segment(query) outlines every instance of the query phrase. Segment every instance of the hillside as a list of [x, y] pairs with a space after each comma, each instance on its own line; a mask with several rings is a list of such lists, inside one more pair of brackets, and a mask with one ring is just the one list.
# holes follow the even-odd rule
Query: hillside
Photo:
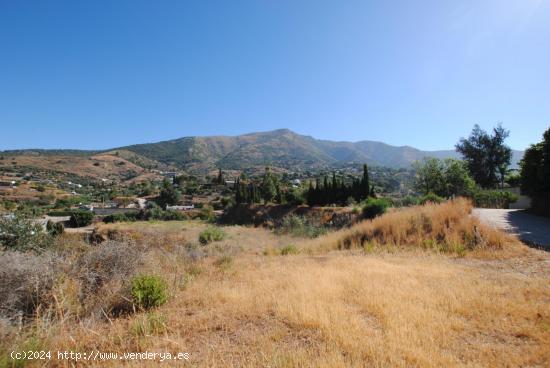
[[[121, 148], [164, 163], [195, 168], [220, 167], [226, 169], [238, 169], [269, 165], [289, 169], [303, 169], [335, 166], [352, 163], [363, 163], [394, 168], [407, 168], [415, 161], [428, 157], [446, 158], [459, 157], [454, 150], [434, 151], [424, 151], [408, 146], [393, 146], [380, 142], [371, 141], [343, 142], [320, 140], [307, 136], [297, 134], [287, 129], [235, 136], [188, 137], [155, 143], [135, 145]], [[516, 167], [523, 155], [523, 151], [515, 151], [511, 166]]]
[[98, 180], [103, 179], [121, 181], [131, 180], [133, 182], [150, 179], [152, 174], [150, 169], [157, 168], [163, 168], [167, 166], [141, 156], [133, 152], [123, 150], [99, 153], [94, 151], [32, 151], [19, 151], [0, 157], [0, 173], [4, 172], [19, 173], [24, 176], [31, 172], [33, 176], [48, 179], [63, 177], [69, 179], [77, 177]]
[[[287, 129], [274, 130], [276, 131], [254, 133], [237, 136], [186, 137], [154, 143], [140, 144], [103, 151], [43, 150], [34, 150], [4, 151], [10, 155], [33, 154], [38, 157], [78, 157], [85, 159], [100, 154], [114, 154], [118, 151], [121, 158], [143, 168], [158, 168], [163, 165], [180, 167], [192, 172], [207, 172], [215, 168], [231, 169], [260, 168], [267, 165], [290, 170], [302, 170], [335, 167], [352, 163], [365, 163], [393, 168], [408, 168], [415, 161], [428, 157], [446, 158], [458, 156], [454, 150], [440, 151], [424, 151], [408, 146], [392, 146], [385, 143], [365, 140], [357, 142], [341, 142], [325, 140], [319, 140], [309, 136], [300, 135]], [[515, 151], [511, 166], [516, 167], [523, 155], [522, 151]]]

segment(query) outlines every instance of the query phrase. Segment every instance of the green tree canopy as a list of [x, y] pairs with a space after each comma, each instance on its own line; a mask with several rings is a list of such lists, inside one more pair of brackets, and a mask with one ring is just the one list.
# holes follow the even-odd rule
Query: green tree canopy
[[511, 161], [512, 150], [504, 143], [509, 134], [509, 130], [504, 129], [500, 123], [493, 130], [492, 135], [483, 130], [476, 124], [468, 138], [462, 138], [455, 147], [466, 162], [471, 175], [477, 184], [484, 188], [495, 188], [499, 183], [503, 185], [505, 176]]
[[543, 134], [543, 141], [530, 147], [526, 151], [523, 159], [521, 163], [521, 190], [532, 198], [532, 206], [535, 211], [541, 214], [550, 215], [550, 128]]
[[174, 205], [178, 203], [180, 199], [181, 195], [179, 191], [175, 189], [173, 185], [166, 179], [162, 182], [162, 187], [160, 191], [159, 195], [157, 199], [157, 203], [162, 207], [166, 207], [168, 205]]
[[276, 198], [279, 191], [278, 186], [278, 181], [269, 168], [266, 169], [261, 186], [261, 195], [265, 202], [273, 202]]
[[466, 163], [462, 161], [454, 159], [448, 159], [443, 161], [435, 158], [428, 158], [421, 162], [417, 162], [412, 165], [416, 171], [414, 186], [417, 191], [425, 195], [432, 193], [442, 197], [461, 196], [468, 196], [475, 190], [475, 184], [473, 180], [469, 175]]

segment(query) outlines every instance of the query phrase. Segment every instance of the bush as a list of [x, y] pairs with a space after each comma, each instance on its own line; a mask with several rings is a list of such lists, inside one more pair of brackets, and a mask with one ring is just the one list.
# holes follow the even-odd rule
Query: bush
[[291, 234], [292, 236], [299, 237], [315, 238], [320, 236], [326, 234], [327, 231], [325, 227], [319, 225], [315, 225], [307, 221], [304, 217], [295, 215], [291, 215], [283, 218], [277, 231], [279, 233]]
[[48, 216], [55, 217], [64, 217], [71, 216], [73, 213], [73, 211], [67, 210], [65, 211], [51, 211], [47, 213]]
[[101, 309], [107, 313], [131, 310], [131, 305], [128, 301], [130, 297], [126, 281], [134, 275], [141, 260], [140, 253], [134, 244], [108, 240], [81, 256], [77, 263], [76, 270], [80, 284], [80, 301], [83, 305], [87, 314], [95, 313], [101, 315]]
[[297, 206], [305, 204], [306, 202], [303, 191], [299, 188], [294, 188], [285, 192], [284, 193], [284, 199], [286, 203]]
[[173, 210], [167, 210], [162, 214], [162, 218], [161, 219], [165, 221], [181, 221], [186, 219], [186, 216], [181, 212]]
[[49, 305], [51, 301], [51, 291], [57, 277], [56, 264], [56, 260], [51, 254], [44, 254], [39, 256], [35, 254], [6, 251], [0, 253], [0, 316], [14, 322], [20, 317], [31, 317], [38, 308]]
[[200, 215], [200, 219], [205, 221], [212, 222], [215, 218], [214, 211], [211, 205], [205, 205], [201, 208]]
[[165, 303], [167, 299], [167, 287], [166, 283], [162, 278], [155, 276], [142, 275], [135, 277], [132, 281], [132, 285], [131, 289], [133, 300], [136, 306], [142, 309], [148, 309], [159, 306]]
[[401, 206], [406, 207], [414, 206], [419, 204], [420, 201], [418, 197], [412, 196], [409, 195], [409, 196], [404, 197], [401, 202]]
[[64, 227], [63, 223], [59, 222], [54, 222], [50, 220], [48, 220], [46, 227], [47, 232], [52, 236], [55, 237], [63, 234], [64, 232]]
[[144, 211], [136, 212], [128, 212], [109, 215], [103, 218], [103, 222], [107, 223], [124, 222], [133, 222], [141, 220], [145, 220], [152, 221], [150, 220], [165, 221], [179, 221], [187, 219], [188, 217], [186, 214], [175, 210], [163, 210], [157, 205], [153, 205], [148, 209]]
[[419, 200], [419, 204], [423, 205], [428, 203], [432, 203], [439, 204], [445, 201], [445, 198], [439, 196], [433, 193], [429, 193], [429, 194], [422, 196]]
[[294, 245], [287, 245], [281, 249], [280, 254], [284, 256], [289, 255], [297, 254], [299, 253], [299, 249]]
[[44, 232], [42, 226], [28, 219], [17, 216], [10, 218], [0, 217], [0, 245], [9, 249], [22, 251], [29, 250], [40, 250], [51, 246], [52, 242], [52, 237], [48, 234]]
[[472, 197], [475, 207], [484, 208], [501, 208], [505, 209], [509, 208], [510, 204], [515, 202], [518, 200], [518, 196], [513, 193], [508, 191], [490, 190], [477, 190]]
[[204, 245], [216, 241], [221, 241], [225, 236], [225, 232], [219, 228], [215, 227], [210, 227], [202, 231], [199, 235], [199, 242]]
[[85, 211], [75, 211], [71, 213], [71, 217], [69, 221], [69, 224], [73, 227], [82, 227], [90, 225], [92, 223], [94, 216], [95, 215], [91, 212]]
[[103, 222], [107, 223], [124, 222], [133, 222], [138, 220], [140, 215], [139, 213], [129, 212], [125, 212], [127, 213], [117, 213], [106, 216], [103, 218]]
[[377, 199], [369, 198], [363, 206], [363, 217], [367, 219], [372, 219], [385, 213], [387, 209], [390, 205], [389, 201], [383, 198]]

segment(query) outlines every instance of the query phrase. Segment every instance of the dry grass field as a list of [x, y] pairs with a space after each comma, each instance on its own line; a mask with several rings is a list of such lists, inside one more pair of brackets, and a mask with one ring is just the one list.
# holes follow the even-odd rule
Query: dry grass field
[[[82, 305], [77, 302], [78, 282], [70, 278], [58, 280], [51, 292], [54, 302], [35, 311], [35, 320], [23, 326], [2, 328], [0, 365], [10, 366], [6, 354], [13, 349], [40, 348], [52, 350], [189, 352], [188, 366], [215, 367], [550, 367], [550, 255], [525, 247], [512, 237], [486, 228], [469, 217], [469, 205], [461, 200], [450, 203], [398, 211], [313, 240], [277, 235], [263, 228], [224, 227], [225, 239], [202, 246], [197, 240], [199, 233], [210, 226], [201, 222], [143, 223], [106, 225], [98, 230], [140, 251], [142, 261], [136, 266], [138, 271], [162, 276], [170, 286], [168, 303], [153, 310], [120, 315], [84, 313]], [[58, 246], [67, 262], [81, 256], [82, 252], [98, 252], [111, 246], [102, 244], [93, 249], [68, 235]], [[121, 361], [80, 361], [81, 366], [119, 366]], [[102, 302], [109, 299], [116, 283], [107, 283], [101, 296]], [[74, 366], [74, 362], [52, 360], [47, 366]], [[131, 362], [136, 366], [158, 366], [158, 361]], [[168, 366], [183, 366], [181, 362], [163, 362]], [[281, 252], [293, 244], [294, 252]]]

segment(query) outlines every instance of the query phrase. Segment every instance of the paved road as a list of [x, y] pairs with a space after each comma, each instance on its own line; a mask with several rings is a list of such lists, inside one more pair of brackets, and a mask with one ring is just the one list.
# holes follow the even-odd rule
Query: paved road
[[477, 217], [482, 221], [490, 225], [517, 235], [525, 243], [550, 251], [550, 218], [541, 217], [530, 214], [523, 210], [489, 209], [473, 209], [473, 215]]

